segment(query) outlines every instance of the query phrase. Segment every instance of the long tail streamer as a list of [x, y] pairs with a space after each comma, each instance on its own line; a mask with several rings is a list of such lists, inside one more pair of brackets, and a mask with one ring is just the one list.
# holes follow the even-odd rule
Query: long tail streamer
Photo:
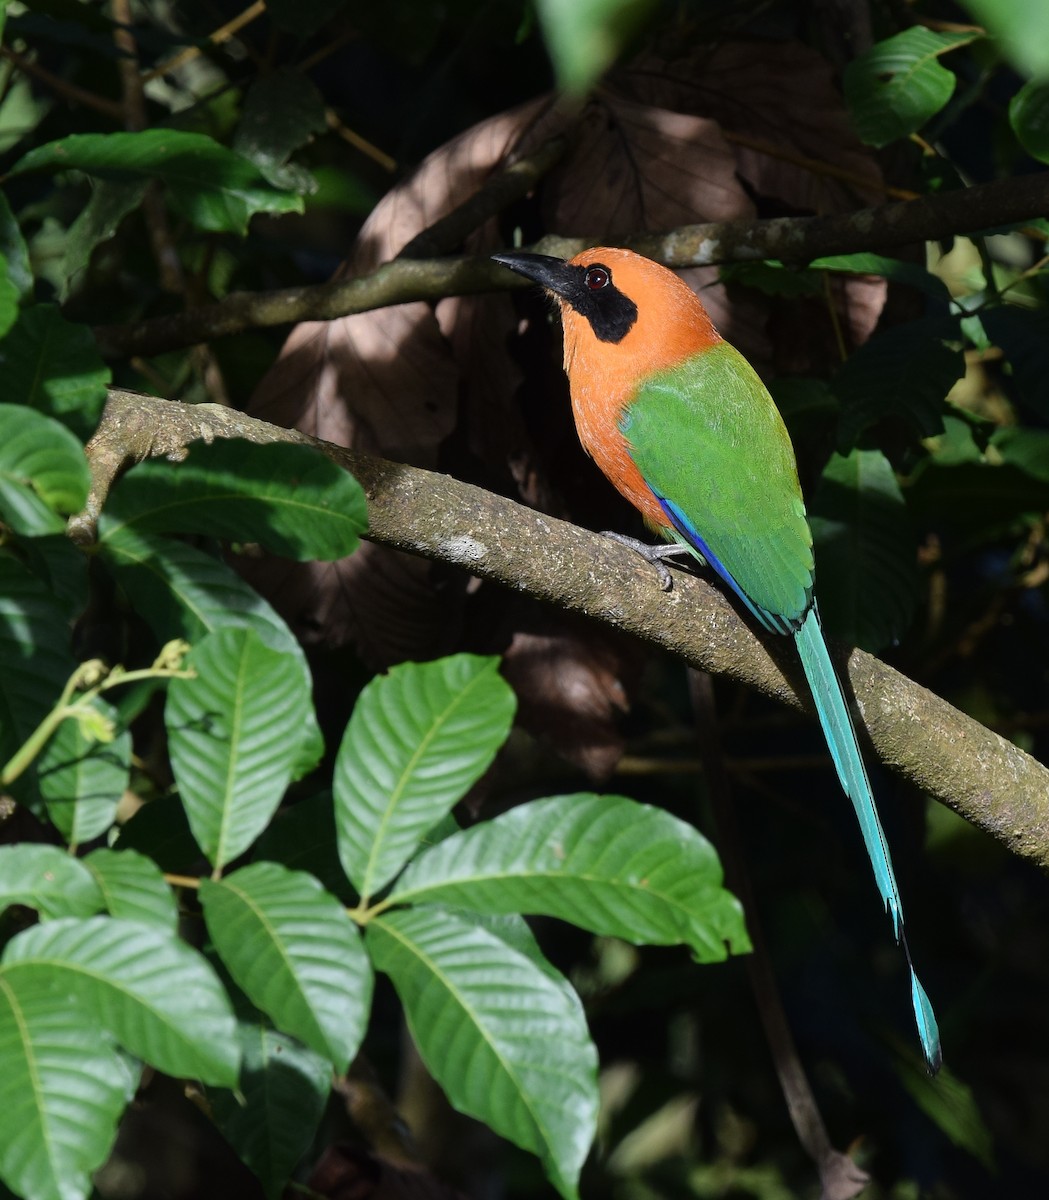
[[881, 896], [892, 919], [897, 941], [902, 943], [910, 972], [912, 1005], [923, 1050], [930, 1072], [938, 1071], [942, 1058], [938, 1027], [930, 1001], [914, 970], [904, 931], [902, 904], [886, 841], [846, 700], [826, 646], [816, 607], [814, 603], [795, 635], [795, 641], [840, 782], [853, 804]]

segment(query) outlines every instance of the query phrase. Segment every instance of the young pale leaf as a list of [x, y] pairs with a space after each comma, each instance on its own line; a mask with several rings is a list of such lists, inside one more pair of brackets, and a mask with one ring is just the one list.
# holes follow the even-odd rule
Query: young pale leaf
[[1017, 0], [961, 0], [963, 5], [997, 42], [1010, 62], [1024, 74], [1042, 80], [1049, 79], [1049, 6]]
[[653, 6], [650, 0], [537, 0], [536, 7], [548, 52], [553, 62], [559, 84], [567, 90], [580, 94], [588, 90], [614, 61], [621, 49], [640, 26]]
[[688, 944], [699, 961], [722, 961], [730, 947], [737, 953], [750, 949], [739, 903], [722, 886], [721, 866], [712, 845], [692, 827], [668, 813], [619, 796], [577, 794], [533, 801], [451, 837], [418, 857], [399, 880], [390, 898], [397, 902], [432, 902], [489, 913], [519, 913], [555, 916], [598, 934], [619, 937], [636, 944]]
[[165, 182], [172, 205], [196, 227], [207, 231], [246, 234], [249, 218], [257, 212], [303, 212], [301, 197], [272, 185], [254, 164], [203, 134], [155, 128], [137, 133], [77, 134], [38, 147], [23, 156], [8, 173], [9, 177], [35, 172], [77, 169], [102, 180], [122, 182], [156, 178]]
[[192, 533], [238, 541], [259, 542], [273, 553], [298, 560], [334, 560], [351, 554], [367, 524], [363, 492], [354, 478], [312, 447], [287, 443], [257, 444], [240, 438], [191, 445], [187, 458], [178, 464], [150, 461], [136, 466], [121, 479], [110, 494], [100, 535], [106, 542], [127, 525], [139, 533]]
[[15, 903], [36, 909], [43, 919], [74, 916], [91, 916], [105, 907], [104, 897], [90, 871], [84, 864], [55, 846], [39, 844], [0, 845], [0, 912]]
[[168, 1074], [223, 1086], [233, 1086], [238, 1078], [239, 1056], [235, 1041], [235, 1023], [227, 994], [207, 961], [175, 936], [149, 924], [109, 917], [94, 917], [83, 920], [65, 918], [27, 929], [8, 942], [1, 961], [5, 968], [40, 969], [58, 992], [75, 997], [75, 1004], [92, 1023], [104, 1029], [129, 1052]]
[[[48, 743], [38, 762], [37, 776], [40, 793], [46, 804], [49, 818], [68, 843], [75, 846], [105, 833], [114, 823], [117, 806], [128, 785], [131, 759], [131, 736], [125, 729], [108, 742], [88, 737], [78, 719], [66, 719]], [[90, 706], [103, 723], [112, 724], [116, 718], [116, 710], [103, 699], [95, 699]]]
[[111, 377], [109, 369], [103, 362], [88, 327], [65, 321], [56, 305], [38, 304], [22, 310], [18, 320], [0, 344], [0, 368], [4, 372], [4, 401], [33, 408], [58, 419], [82, 439], [93, 433], [98, 421]]
[[357, 1050], [365, 1032], [371, 1002], [372, 972], [358, 931], [341, 904], [311, 875], [260, 861], [217, 881], [201, 881], [200, 896], [205, 919], [216, 949], [238, 986], [276, 1025], [328, 1059], [339, 1073], [344, 1072]]
[[85, 502], [90, 481], [90, 473], [81, 443], [64, 426], [34, 410], [10, 404], [0, 404], [0, 517], [17, 533], [28, 537], [64, 532], [64, 516], [81, 510]]
[[60, 993], [50, 989], [43, 967], [0, 968], [0, 1107], [5, 1115], [0, 1125], [0, 1178], [21, 1200], [85, 1200], [92, 1190], [90, 1174], [106, 1160], [115, 1139], [118, 1120], [137, 1087], [137, 1075], [99, 1032], [96, 1022]]
[[491, 932], [449, 911], [422, 908], [389, 913], [369, 921], [366, 944], [376, 966], [390, 977], [403, 1003], [408, 1024], [421, 1057], [456, 1109], [486, 1122], [494, 1131], [541, 1158], [552, 1183], [567, 1200], [576, 1198], [579, 1173], [595, 1133], [597, 1110], [596, 1057], [578, 1001], [527, 958]]
[[[194, 645], [210, 632], [223, 628], [251, 628], [271, 650], [292, 655], [308, 670], [305, 654], [289, 628], [272, 607], [224, 562], [191, 545], [159, 535], [141, 534], [132, 526], [120, 525], [99, 540], [100, 555], [136, 610], [152, 628], [161, 644], [180, 636]], [[304, 720], [300, 753], [292, 775], [297, 779], [312, 770], [324, 753], [323, 739], [311, 706]]]
[[842, 406], [838, 438], [839, 453], [848, 453], [867, 428], [887, 416], [903, 418], [922, 436], [934, 436], [942, 432], [942, 416], [945, 398], [953, 385], [965, 372], [964, 356], [959, 344], [947, 344], [959, 336], [956, 320], [932, 317], [892, 327], [879, 332], [852, 354], [830, 383]]
[[309, 676], [299, 658], [270, 650], [253, 630], [232, 628], [211, 633], [192, 650], [185, 664], [197, 673], [194, 679], [174, 679], [168, 689], [165, 717], [172, 767], [194, 837], [217, 869], [244, 851], [270, 821], [294, 773], [311, 707]]
[[820, 614], [826, 628], [836, 637], [876, 654], [895, 641], [910, 627], [917, 598], [917, 550], [904, 499], [891, 465], [881, 451], [853, 451], [846, 457], [833, 455], [809, 505], [809, 522], [813, 532]]
[[956, 76], [937, 61], [942, 54], [978, 39], [977, 33], [942, 33], [917, 25], [878, 43], [847, 65], [843, 78], [845, 96], [857, 133], [864, 142], [879, 147], [916, 131], [948, 102], [956, 85]]
[[345, 871], [363, 898], [375, 894], [403, 867], [423, 836], [445, 816], [487, 768], [509, 731], [515, 707], [514, 693], [498, 673], [499, 659], [462, 654], [427, 663], [405, 663], [371, 682], [360, 694], [344, 736], [335, 765], [334, 790], [339, 851]]
[[240, 1082], [236, 1094], [226, 1091], [209, 1092], [210, 1107], [219, 1129], [242, 1161], [257, 1175], [269, 1200], [277, 1200], [300, 1158], [308, 1149], [322, 1117], [331, 1086], [332, 1075], [329, 1060], [300, 1044], [297, 1040], [257, 1022], [239, 1021], [238, 1038], [243, 1058]]
[[91, 852], [81, 861], [95, 879], [102, 894], [106, 908], [113, 916], [157, 926], [169, 933], [176, 933], [178, 926], [178, 907], [171, 889], [158, 866], [149, 858], [132, 850], [100, 848]]
[[0, 551], [0, 764], [5, 763], [26, 740], [56, 703], [75, 666], [72, 655], [56, 633], [66, 627], [64, 612], [49, 588], [10, 553]]

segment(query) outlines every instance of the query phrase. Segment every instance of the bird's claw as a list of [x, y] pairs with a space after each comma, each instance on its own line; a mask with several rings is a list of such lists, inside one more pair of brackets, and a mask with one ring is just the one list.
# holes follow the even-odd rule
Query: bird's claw
[[671, 544], [658, 546], [654, 546], [615, 531], [603, 530], [600, 535], [629, 548], [639, 555], [655, 569], [662, 592], [670, 592], [673, 587], [673, 574], [663, 561], [664, 558], [675, 556], [683, 551], [683, 547]]

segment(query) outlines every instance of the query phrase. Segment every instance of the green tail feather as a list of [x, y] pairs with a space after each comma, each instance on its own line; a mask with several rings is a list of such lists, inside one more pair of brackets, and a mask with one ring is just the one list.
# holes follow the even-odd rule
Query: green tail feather
[[800, 628], [795, 632], [795, 640], [817, 711], [840, 782], [853, 804], [880, 894], [892, 919], [897, 941], [903, 942], [910, 971], [912, 1004], [923, 1049], [930, 1070], [935, 1072], [940, 1065], [941, 1055], [938, 1028], [931, 1004], [914, 971], [904, 935], [902, 905], [887, 845], [857, 740], [854, 726], [839, 680], [828, 653], [814, 603]]

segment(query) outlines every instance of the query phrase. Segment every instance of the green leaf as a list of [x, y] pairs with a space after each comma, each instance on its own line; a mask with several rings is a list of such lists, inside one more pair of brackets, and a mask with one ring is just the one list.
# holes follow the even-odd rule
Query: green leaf
[[292, 1171], [310, 1145], [322, 1117], [331, 1087], [331, 1067], [327, 1059], [303, 1046], [298, 1041], [259, 1022], [243, 1020], [238, 1023], [238, 1038], [243, 1060], [238, 1092], [210, 1092], [210, 1106], [218, 1127], [239, 1158], [257, 1175], [269, 1200], [278, 1200]]
[[390, 977], [405, 1008], [407, 1022], [422, 1059], [455, 1108], [488, 1124], [495, 1132], [540, 1157], [555, 1188], [569, 1200], [577, 1196], [578, 1175], [595, 1133], [597, 1112], [596, 1056], [577, 997], [496, 935], [449, 911], [423, 908], [386, 914], [368, 922], [367, 947], [377, 967]]
[[653, 7], [651, 0], [536, 0], [536, 8], [549, 54], [553, 62], [560, 86], [573, 93], [584, 93], [613, 62], [630, 37], [639, 29]]
[[1044, 309], [1027, 309], [1008, 304], [985, 308], [981, 314], [982, 325], [991, 341], [1001, 349], [1008, 362], [1013, 383], [1020, 397], [1030, 410], [1044, 420], [1049, 418], [1049, 394], [1046, 387], [1046, 379], [1049, 375], [1049, 313]]
[[729, 943], [737, 953], [749, 950], [740, 904], [722, 886], [722, 872], [714, 847], [693, 828], [667, 812], [619, 796], [580, 794], [547, 798], [528, 803], [449, 838], [418, 857], [406, 870], [389, 897], [394, 903], [435, 903], [489, 913], [520, 913], [558, 917], [597, 934], [620, 937], [635, 944], [688, 944], [699, 962], [724, 961]]
[[48, 588], [9, 553], [0, 552], [0, 762], [5, 763], [26, 740], [56, 703], [76, 665], [61, 633], [66, 628], [63, 610]]
[[808, 265], [811, 270], [824, 270], [843, 273], [881, 276], [893, 282], [902, 283], [916, 288], [944, 303], [949, 300], [949, 293], [943, 281], [918, 263], [899, 260], [888, 256], [870, 252], [861, 252], [846, 255], [826, 256], [814, 260]]
[[43, 920], [54, 918], [92, 915], [104, 908], [104, 898], [90, 870], [81, 862], [55, 846], [24, 843], [17, 845], [0, 846], [0, 912], [15, 903], [35, 909]]
[[78, 290], [85, 277], [93, 251], [101, 243], [114, 237], [123, 218], [140, 204], [148, 186], [148, 181], [142, 180], [129, 183], [98, 182], [93, 186], [89, 200], [67, 230], [65, 251], [60, 269], [61, 283], [58, 292], [59, 299], [63, 304]]
[[0, 256], [0, 338], [6, 335], [18, 317], [19, 309], [19, 294], [18, 289], [14, 282], [10, 279], [6, 260]]
[[222, 1086], [234, 1086], [238, 1077], [239, 1055], [235, 1042], [235, 1023], [227, 994], [205, 959], [174, 936], [154, 926], [134, 921], [101, 916], [80, 920], [65, 918], [27, 929], [8, 942], [2, 961], [4, 969], [41, 975], [59, 992], [74, 997], [76, 1005], [131, 1053], [164, 1072]]
[[759, 261], [722, 264], [719, 268], [719, 276], [722, 282], [728, 284], [736, 283], [762, 292], [767, 295], [792, 298], [817, 296], [823, 294], [823, 284], [819, 276], [803, 268], [784, 264], [776, 259]]
[[[114, 822], [118, 804], [128, 786], [131, 758], [131, 737], [126, 729], [109, 742], [87, 737], [80, 721], [68, 718], [62, 723], [38, 760], [37, 775], [40, 793], [46, 804], [49, 818], [67, 842], [73, 845], [82, 844], [106, 832]], [[95, 699], [90, 706], [106, 722], [115, 722], [116, 710], [104, 700]]]
[[255, 163], [273, 185], [308, 194], [316, 190], [316, 183], [304, 168], [287, 164], [290, 155], [317, 135], [327, 131], [324, 100], [311, 81], [297, 69], [283, 68], [260, 77], [248, 90], [233, 144], [234, 150]]
[[1029, 82], [1014, 95], [1009, 104], [1009, 119], [1013, 130], [1024, 149], [1035, 158], [1043, 162], [1049, 162], [1049, 82]]
[[158, 866], [149, 858], [132, 850], [100, 848], [87, 855], [82, 861], [97, 882], [107, 910], [114, 916], [153, 925], [170, 933], [178, 932], [178, 907], [173, 893]]
[[205, 135], [162, 128], [131, 133], [77, 134], [35, 148], [22, 157], [8, 173], [8, 178], [41, 171], [79, 170], [99, 179], [123, 183], [155, 178], [164, 181], [173, 207], [199, 230], [246, 234], [249, 218], [257, 212], [303, 212], [301, 197], [272, 185], [254, 164]]
[[276, 554], [300, 560], [336, 560], [352, 552], [367, 524], [363, 493], [355, 479], [314, 448], [287, 443], [257, 444], [237, 438], [190, 445], [188, 457], [177, 465], [153, 460], [136, 466], [119, 481], [110, 495], [100, 536], [108, 540], [126, 525], [139, 533], [193, 533], [239, 541], [257, 541]]
[[867, 428], [888, 416], [905, 418], [922, 436], [933, 436], [942, 432], [942, 417], [945, 398], [954, 384], [965, 372], [964, 355], [959, 345], [946, 343], [958, 335], [956, 322], [945, 318], [931, 317], [881, 330], [853, 353], [830, 383], [842, 406], [838, 440], [839, 453], [847, 453]]
[[0, 1178], [22, 1200], [81, 1200], [91, 1193], [91, 1173], [106, 1160], [115, 1139], [118, 1119], [136, 1091], [138, 1073], [119, 1056], [94, 1023], [62, 994], [52, 992], [39, 971], [0, 968], [0, 1103], [5, 1119], [0, 1124]]
[[[129, 599], [134, 610], [146, 620], [161, 644], [180, 636], [194, 645], [210, 632], [223, 628], [252, 629], [271, 650], [293, 655], [306, 673], [309, 668], [302, 647], [278, 613], [223, 561], [191, 545], [161, 536], [138, 533], [133, 526], [120, 525], [109, 531], [104, 520], [98, 552]], [[314, 768], [325, 751], [323, 739], [312, 705], [304, 717], [299, 753], [292, 775], [297, 780]]]
[[88, 603], [88, 571], [89, 555], [72, 543], [64, 531], [60, 534], [39, 537], [23, 542], [20, 548], [21, 559], [35, 577], [44, 584], [51, 598], [70, 625], [82, 615]]
[[911, 625], [917, 598], [917, 550], [907, 510], [893, 468], [882, 452], [853, 450], [846, 458], [835, 454], [829, 461], [809, 506], [809, 522], [814, 536], [816, 563], [816, 592], [824, 625], [835, 636], [875, 654], [897, 641]]
[[876, 44], [846, 66], [843, 78], [844, 93], [857, 133], [864, 142], [879, 147], [917, 131], [948, 102], [956, 85], [956, 76], [938, 62], [940, 55], [979, 39], [976, 33], [942, 33], [917, 25]]
[[344, 869], [362, 897], [372, 896], [399, 871], [427, 832], [456, 804], [486, 769], [508, 734], [515, 709], [514, 693], [498, 673], [499, 659], [462, 654], [423, 664], [406, 662], [368, 684], [359, 697], [346, 730], [335, 764], [334, 792], [339, 850]]
[[233, 978], [253, 1004], [270, 1017], [279, 1030], [292, 1035], [329, 1060], [340, 1074], [346, 1070], [364, 1035], [371, 1004], [372, 974], [359, 932], [341, 904], [310, 874], [290, 871], [274, 863], [259, 862], [239, 870], [219, 881], [201, 881], [200, 897], [207, 926], [216, 949]]
[[63, 532], [65, 524], [63, 516], [78, 512], [85, 504], [90, 483], [90, 471], [80, 442], [64, 426], [34, 410], [10, 404], [0, 404], [0, 516], [15, 532], [24, 536], [36, 536]]
[[895, 1069], [900, 1080], [917, 1105], [954, 1144], [971, 1155], [990, 1173], [995, 1173], [994, 1139], [971, 1089], [944, 1066], [933, 1079], [910, 1047], [893, 1039], [889, 1042]]
[[1040, 3], [1026, 3], [1021, 0], [961, 0], [962, 4], [999, 44], [1006, 58], [1022, 73], [1037, 79], [1049, 79], [1049, 8]]
[[229, 628], [210, 634], [193, 649], [185, 662], [197, 675], [196, 679], [174, 679], [169, 687], [165, 715], [172, 767], [195, 839], [218, 869], [248, 848], [272, 817], [293, 775], [311, 705], [309, 677], [298, 658], [270, 650], [252, 629]]
[[1049, 484], [1049, 430], [1031, 429], [1015, 426], [1006, 426], [995, 431], [990, 440], [993, 455], [1000, 463], [1018, 468], [1038, 480]]
[[33, 287], [33, 274], [28, 250], [17, 220], [4, 193], [0, 190], [0, 257], [4, 260], [7, 282], [14, 287], [20, 300], [25, 300], [31, 298]]
[[103, 362], [88, 327], [65, 321], [56, 305], [38, 304], [23, 310], [14, 326], [0, 344], [0, 363], [5, 383], [4, 398], [7, 402], [35, 408], [61, 421], [83, 440], [94, 433], [112, 375]]

